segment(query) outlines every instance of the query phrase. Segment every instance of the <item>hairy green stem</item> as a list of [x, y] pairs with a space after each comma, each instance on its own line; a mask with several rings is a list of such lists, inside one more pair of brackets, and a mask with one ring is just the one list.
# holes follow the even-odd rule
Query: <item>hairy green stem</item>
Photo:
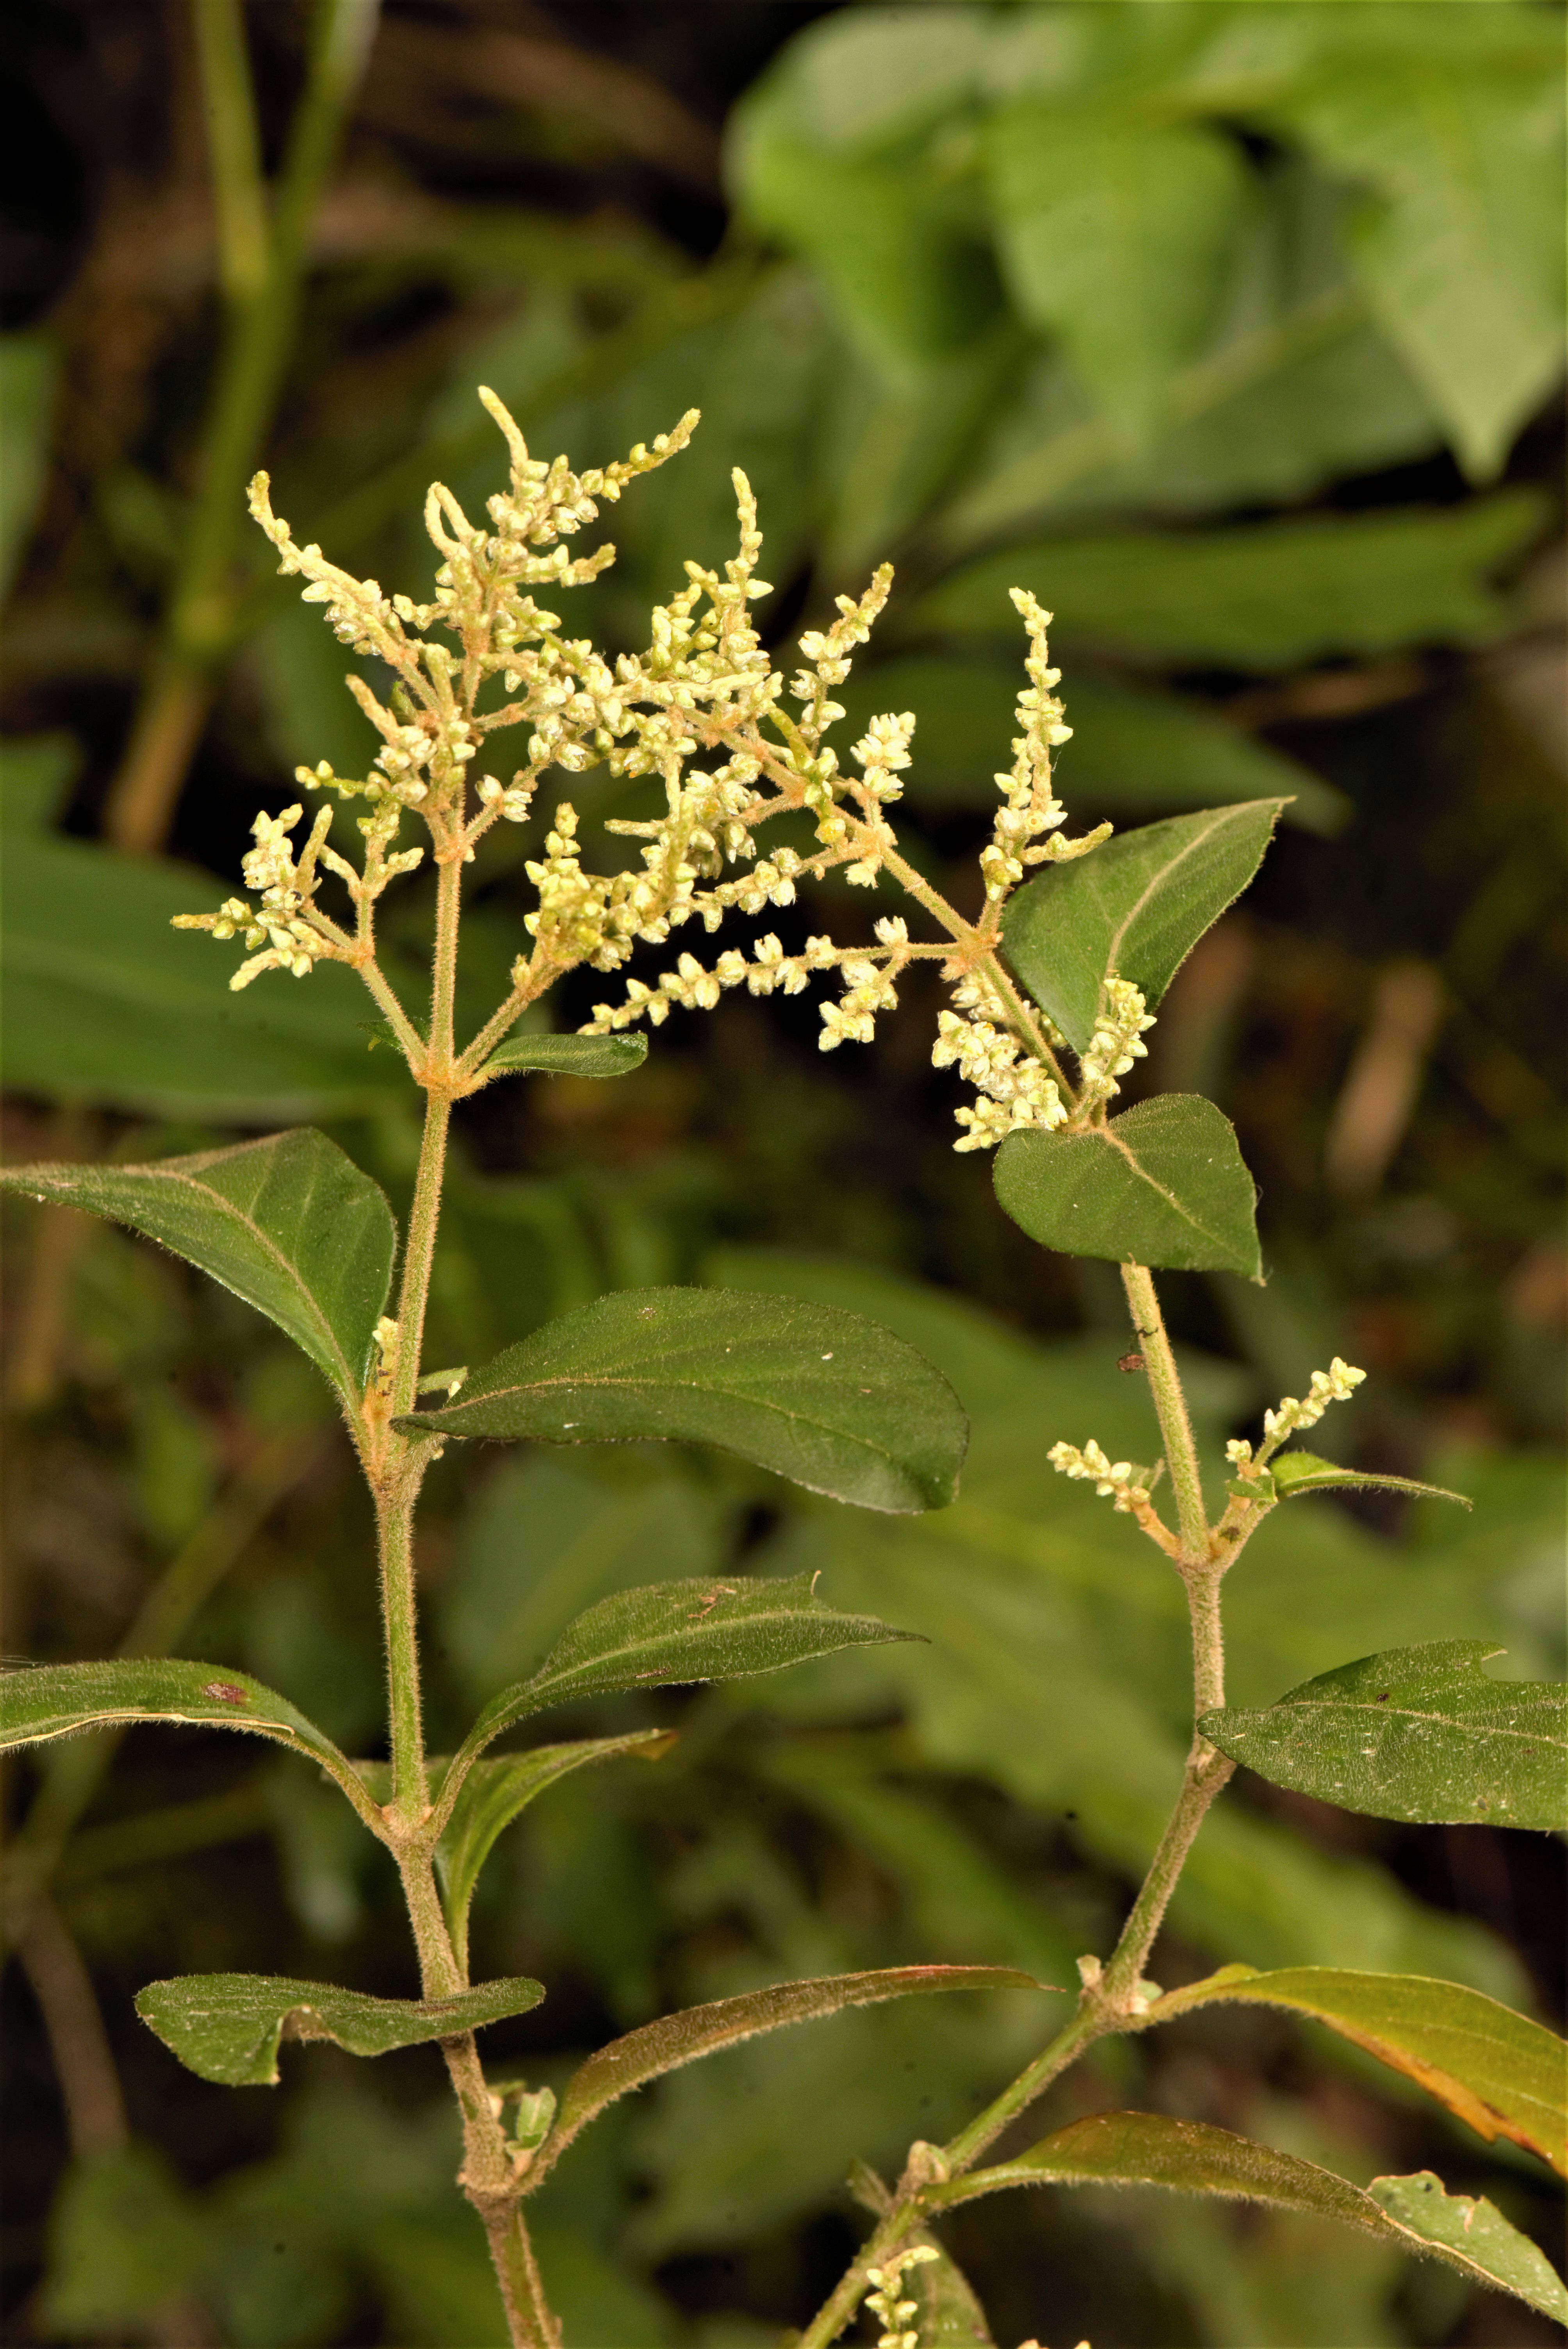
[[1207, 1564], [1210, 1549], [1209, 1526], [1202, 1494], [1198, 1454], [1181, 1381], [1150, 1272], [1141, 1265], [1128, 1261], [1120, 1268], [1134, 1330], [1140, 1346], [1164, 1444], [1166, 1465], [1174, 1492], [1185, 1564], [1195, 1567]]

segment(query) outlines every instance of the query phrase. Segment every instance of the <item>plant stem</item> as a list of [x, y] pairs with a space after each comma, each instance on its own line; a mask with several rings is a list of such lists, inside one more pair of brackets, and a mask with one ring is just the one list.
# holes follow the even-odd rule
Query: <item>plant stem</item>
[[1129, 1261], [1120, 1268], [1134, 1329], [1143, 1351], [1148, 1377], [1164, 1442], [1166, 1462], [1175, 1496], [1185, 1563], [1195, 1567], [1206, 1564], [1210, 1554], [1209, 1526], [1202, 1495], [1199, 1459], [1182, 1388], [1150, 1272], [1141, 1265]]
[[406, 1827], [418, 1827], [428, 1809], [428, 1786], [425, 1769], [413, 1549], [413, 1516], [418, 1486], [415, 1477], [404, 1475], [386, 1493], [377, 1492], [378, 1559], [388, 1688], [388, 1713], [393, 1782], [390, 1811]]

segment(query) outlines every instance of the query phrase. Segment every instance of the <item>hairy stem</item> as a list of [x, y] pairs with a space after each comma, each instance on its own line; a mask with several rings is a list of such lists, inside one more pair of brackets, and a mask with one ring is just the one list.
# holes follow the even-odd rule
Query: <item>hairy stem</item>
[[1185, 1563], [1195, 1568], [1208, 1563], [1210, 1540], [1197, 1450], [1181, 1381], [1150, 1271], [1132, 1261], [1120, 1268], [1134, 1329], [1140, 1342], [1164, 1444], [1166, 1463], [1175, 1497]]

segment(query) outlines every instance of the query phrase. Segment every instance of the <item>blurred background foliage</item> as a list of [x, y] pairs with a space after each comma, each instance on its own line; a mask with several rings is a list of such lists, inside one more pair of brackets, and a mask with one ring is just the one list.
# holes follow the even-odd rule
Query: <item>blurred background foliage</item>
[[[1381, 1470], [1431, 1475], [1476, 1495], [1474, 1517], [1312, 1501], [1273, 1522], [1232, 1592], [1233, 1683], [1241, 1702], [1377, 1647], [1489, 1636], [1509, 1670], [1562, 1668], [1562, 13], [1554, 0], [1132, 0], [986, 6], [390, 0], [335, 59], [292, 0], [247, 6], [262, 162], [282, 190], [271, 274], [220, 16], [175, 0], [41, 0], [7, 19], [2, 561], [8, 1155], [148, 1157], [303, 1118], [406, 1196], [417, 1141], [410, 1091], [332, 968], [237, 997], [207, 947], [166, 926], [231, 885], [252, 815], [324, 755], [352, 773], [372, 748], [341, 660], [229, 512], [263, 457], [280, 510], [337, 559], [418, 593], [420, 493], [435, 474], [480, 500], [498, 471], [471, 388], [491, 383], [537, 449], [599, 462], [691, 405], [705, 421], [690, 453], [614, 513], [619, 564], [572, 624], [629, 647], [689, 556], [722, 559], [734, 522], [729, 467], [759, 492], [780, 641], [891, 555], [900, 567], [880, 636], [845, 698], [919, 713], [909, 852], [964, 898], [1018, 680], [1020, 581], [1051, 606], [1074, 733], [1059, 766], [1075, 827], [1286, 791], [1291, 819], [1244, 905], [1203, 942], [1159, 1026], [1150, 1085], [1207, 1091], [1236, 1123], [1261, 1189], [1269, 1285], [1171, 1278], [1193, 1395], [1212, 1443], [1337, 1348], [1373, 1376], [1324, 1447]], [[476, 1910], [476, 1967], [544, 1976], [536, 2013], [489, 2035], [536, 2078], [661, 2008], [792, 1974], [921, 1959], [1008, 1961], [1070, 1982], [1077, 1952], [1107, 1946], [1174, 1785], [1186, 1734], [1184, 1630], [1173, 1580], [1042, 1461], [1058, 1433], [1150, 1456], [1113, 1275], [1035, 1251], [952, 1148], [950, 1084], [928, 1068], [932, 1004], [913, 982], [872, 1054], [820, 1060], [813, 1009], [730, 999], [710, 1018], [676, 1014], [645, 1069], [615, 1086], [518, 1081], [461, 1116], [431, 1359], [471, 1360], [608, 1288], [661, 1279], [779, 1288], [874, 1314], [954, 1380], [975, 1423], [956, 1507], [925, 1521], [817, 1507], [707, 1455], [479, 1452], [443, 1463], [424, 1530], [434, 1736], [605, 1591], [658, 1575], [823, 1566], [838, 1605], [872, 1607], [931, 1640], [715, 1692], [647, 1701], [681, 1741], [655, 1770], [620, 1764], [552, 1791], [502, 1845]], [[387, 1994], [414, 1984], [390, 1872], [297, 1767], [232, 1740], [72, 1743], [10, 1773], [12, 1953], [5, 1982], [6, 2340], [477, 2345], [503, 2337], [428, 2050], [356, 2066], [299, 2049], [264, 2096], [182, 2073], [131, 2014], [150, 1974], [234, 1965], [328, 1975]], [[19, 1208], [6, 1230], [8, 1647], [46, 1658], [129, 1644], [238, 1661], [361, 1754], [377, 1749], [369, 1526], [325, 1393], [228, 1294], [115, 1230]], [[1016, 2065], [1040, 2023], [1035, 2002], [890, 2008], [736, 2050], [615, 2111], [540, 2201], [542, 2255], [571, 2340], [736, 2349], [775, 2340], [833, 2281], [855, 2237], [849, 2160], [943, 2135]], [[999, 2340], [1375, 2349], [1376, 2344], [1530, 2344], [1560, 2337], [1544, 2319], [1284, 2218], [1202, 2212], [1155, 2198], [1003, 2198], [964, 2213], [954, 2241]], [[1472, 1983], [1561, 2023], [1560, 1855], [1544, 1838], [1336, 1814], [1244, 1777], [1203, 1831], [1154, 1970], [1167, 1985], [1235, 1958], [1392, 1967]], [[1053, 2092], [1052, 2124], [1106, 2105], [1219, 2121], [1365, 2178], [1440, 2168], [1550, 2243], [1553, 2209], [1527, 2158], [1488, 2147], [1284, 2017], [1226, 2011], [1097, 2054]], [[468, 964], [480, 1012], [521, 940], [523, 844], [477, 872]], [[393, 926], [412, 987], [424, 914], [411, 886]], [[571, 1730], [632, 1725], [627, 1702], [587, 1708]], [[574, 787], [586, 819], [615, 812], [600, 778]]]

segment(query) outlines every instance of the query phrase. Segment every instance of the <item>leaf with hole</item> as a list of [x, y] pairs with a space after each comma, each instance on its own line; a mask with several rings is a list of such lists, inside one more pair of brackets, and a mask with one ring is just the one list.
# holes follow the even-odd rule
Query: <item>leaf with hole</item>
[[910, 1640], [919, 1635], [899, 1631], [873, 1618], [841, 1614], [816, 1599], [816, 1573], [775, 1578], [686, 1578], [617, 1593], [592, 1607], [569, 1626], [532, 1676], [500, 1692], [480, 1713], [446, 1775], [437, 1812], [443, 1830], [472, 1762], [494, 1738], [521, 1720], [552, 1705], [639, 1688], [729, 1679], [769, 1671], [857, 1646]]
[[659, 2019], [612, 2043], [578, 2068], [562, 2093], [556, 2126], [545, 2147], [541, 2177], [575, 2137], [608, 2105], [652, 2079], [761, 2033], [789, 2024], [913, 1994], [960, 1990], [1048, 1990], [1028, 1974], [1009, 1967], [928, 1965], [872, 1971], [784, 1983], [713, 2002]]
[[326, 1373], [349, 1413], [356, 1411], [370, 1365], [375, 1330], [388, 1294], [397, 1235], [390, 1209], [381, 1189], [323, 1133], [301, 1128], [259, 1141], [139, 1165], [54, 1164], [6, 1168], [0, 1175], [5, 1187], [127, 1225], [195, 1265], [271, 1318]]
[[1265, 1971], [1234, 1964], [1159, 2000], [1144, 2019], [1149, 2025], [1172, 2020], [1192, 2008], [1222, 2002], [1257, 2003], [1290, 2010], [1318, 2022], [1416, 2082], [1489, 2142], [1503, 2136], [1568, 2175], [1568, 2049], [1555, 2033], [1472, 1988], [1418, 1976], [1308, 1966]]
[[1115, 977], [1137, 986], [1153, 1012], [1191, 949], [1252, 880], [1268, 846], [1283, 802], [1267, 800], [1181, 817], [1117, 835], [1087, 857], [1041, 872], [1010, 900], [1003, 922], [1007, 957], [1033, 997], [1080, 1054], [1088, 1049], [1106, 1005], [1107, 981]]
[[1261, 1281], [1261, 1256], [1255, 1224], [1255, 1191], [1231, 1125], [1217, 1108], [1200, 1096], [1167, 1094], [1139, 1103], [1105, 1125], [1072, 1133], [1020, 1129], [1006, 1136], [998, 1153], [993, 1179], [999, 1205], [1031, 1238], [1059, 1252], [1168, 1268], [1228, 1270]]
[[1557, 1684], [1491, 1679], [1480, 1666], [1501, 1651], [1494, 1642], [1463, 1640], [1422, 1644], [1363, 1658], [1305, 1682], [1263, 1711], [1222, 1709], [1203, 1715], [1199, 1727], [1221, 1750], [1272, 1782], [1372, 1816], [1426, 1823], [1492, 1825], [1553, 1830], [1568, 1828], [1568, 1690]]
[[774, 1297], [696, 1288], [657, 1288], [618, 1291], [558, 1319], [472, 1374], [459, 1402], [398, 1421], [410, 1433], [510, 1438], [563, 1444], [674, 1440], [712, 1444], [813, 1491], [871, 1508], [905, 1512], [942, 1506], [954, 1498], [968, 1424], [952, 1388], [911, 1348], [858, 1315]]
[[1418, 1480], [1399, 1476], [1345, 1468], [1305, 1451], [1289, 1451], [1274, 1457], [1268, 1471], [1279, 1498], [1335, 1489], [1367, 1488], [1394, 1491], [1420, 1498], [1439, 1498], [1455, 1503], [1469, 1511], [1473, 1504], [1462, 1494]]
[[370, 1794], [346, 1756], [310, 1720], [284, 1699], [242, 1671], [186, 1660], [146, 1657], [15, 1668], [0, 1672], [0, 1752], [101, 1728], [156, 1722], [240, 1731], [273, 1739], [317, 1762], [334, 1778], [364, 1816], [373, 1807]]
[[1145, 2112], [1119, 2112], [1082, 2119], [1047, 2137], [1016, 2160], [925, 2189], [921, 2199], [930, 2210], [948, 2209], [1002, 2188], [1047, 2184], [1148, 2186], [1246, 2200], [1340, 2220], [1410, 2252], [1439, 2258], [1477, 2282], [1511, 2292], [1560, 2322], [1568, 2317], [1568, 2294], [1542, 2255], [1485, 2202], [1470, 2206], [1482, 2222], [1467, 2234], [1459, 2202], [1430, 2207], [1421, 2178], [1380, 2179], [1366, 2191], [1320, 2167], [1211, 2126]]
[[276, 2085], [281, 2040], [327, 2040], [364, 2058], [470, 2032], [484, 2024], [528, 2012], [544, 1997], [543, 1985], [528, 1978], [508, 1978], [433, 2000], [381, 1999], [322, 1982], [263, 1975], [218, 1974], [160, 1981], [149, 1985], [134, 2000], [139, 2015], [188, 2068], [205, 2079], [224, 2085]]
[[647, 1039], [640, 1036], [598, 1036], [566, 1033], [519, 1036], [502, 1042], [483, 1064], [479, 1073], [481, 1081], [513, 1073], [550, 1073], [588, 1079], [606, 1079], [626, 1074], [642, 1065], [647, 1055]]
[[466, 1962], [469, 1907], [481, 1870], [499, 1836], [546, 1786], [585, 1764], [634, 1754], [648, 1761], [659, 1759], [674, 1742], [675, 1732], [655, 1728], [620, 1736], [544, 1746], [494, 1761], [477, 1763], [467, 1774], [435, 1855], [448, 1922], [460, 1962]]

